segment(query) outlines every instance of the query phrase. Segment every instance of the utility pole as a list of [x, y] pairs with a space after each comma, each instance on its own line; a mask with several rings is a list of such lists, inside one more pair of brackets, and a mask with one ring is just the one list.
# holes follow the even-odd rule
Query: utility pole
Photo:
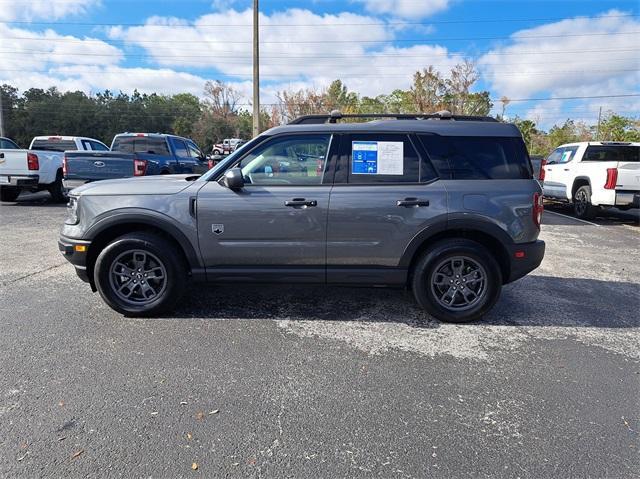
[[4, 129], [4, 113], [2, 99], [2, 90], [0, 90], [0, 136], [3, 137], [5, 136]]
[[599, 109], [598, 120], [597, 125], [596, 136], [595, 140], [598, 141], [599, 141], [600, 135], [601, 119], [602, 107], [601, 105]]
[[259, 85], [259, 0], [253, 0], [253, 137], [257, 136], [260, 132], [260, 108]]

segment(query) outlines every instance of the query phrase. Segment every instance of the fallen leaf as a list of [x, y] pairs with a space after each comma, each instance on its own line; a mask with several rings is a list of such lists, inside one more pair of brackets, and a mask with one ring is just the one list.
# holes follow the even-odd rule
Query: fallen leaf
[[192, 435], [191, 433], [187, 433], [186, 435], [187, 439], [190, 439], [188, 440], [192, 439]]
[[24, 459], [26, 458], [29, 453], [28, 450], [24, 455], [18, 458], [17, 459], [18, 462], [20, 462]]
[[219, 412], [219, 410], [217, 409], [215, 410], [213, 410], [209, 412], [209, 415], [218, 414]]
[[195, 416], [196, 420], [203, 420], [205, 416], [204, 412], [202, 411], [198, 411]]
[[84, 449], [83, 449], [76, 451], [71, 457], [71, 459], [74, 459], [78, 457], [84, 453], [85, 452]]
[[186, 405], [189, 404], [185, 401], [182, 401], [181, 400], [180, 405]]
[[231, 466], [237, 466], [240, 464], [236, 462], [231, 464], [233, 465]]
[[191, 469], [193, 470], [197, 470], [198, 468], [198, 464], [194, 462], [195, 463], [192, 463]]
[[60, 401], [58, 404], [59, 407], [64, 407], [65, 404], [64, 401]]
[[60, 437], [59, 436], [58, 441], [62, 441], [66, 439], [66, 437]]
[[23, 449], [27, 449], [28, 447], [28, 443], [25, 441], [24, 441], [20, 443], [20, 448]]
[[151, 412], [151, 415], [158, 415], [158, 411], [153, 411], [155, 412]]
[[255, 465], [257, 461], [256, 460], [255, 458], [251, 458], [247, 460], [247, 463], [250, 465]]

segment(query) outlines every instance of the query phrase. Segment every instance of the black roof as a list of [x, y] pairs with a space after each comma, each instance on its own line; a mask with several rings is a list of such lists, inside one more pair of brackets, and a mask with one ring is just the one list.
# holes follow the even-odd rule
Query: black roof
[[340, 132], [375, 133], [385, 132], [390, 133], [431, 133], [446, 136], [484, 136], [521, 137], [521, 133], [514, 124], [482, 120], [472, 120], [458, 121], [450, 119], [393, 119], [391, 120], [379, 120], [355, 123], [290, 124], [276, 127], [264, 133], [272, 135], [295, 132], [336, 133]]

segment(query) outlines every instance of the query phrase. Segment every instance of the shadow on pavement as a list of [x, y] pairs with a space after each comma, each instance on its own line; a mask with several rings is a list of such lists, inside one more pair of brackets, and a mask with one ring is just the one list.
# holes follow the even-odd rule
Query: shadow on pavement
[[[624, 211], [613, 208], [600, 210], [596, 217], [589, 222], [604, 226], [609, 226], [626, 225], [640, 227], [640, 209], [632, 209]], [[589, 226], [590, 225], [574, 217], [572, 208], [566, 205], [558, 204], [545, 204], [545, 213], [543, 213], [543, 225]], [[561, 215], [568, 216], [563, 218]], [[544, 214], [549, 212], [552, 214]]]
[[[219, 286], [195, 284], [171, 317], [225, 319], [273, 319], [378, 322], [395, 322], [421, 328], [439, 328], [441, 323], [431, 318], [417, 306], [410, 292], [397, 289], [332, 287], [325, 286], [255, 285], [244, 284]], [[504, 288], [502, 296], [493, 310], [480, 322], [474, 325], [591, 327], [600, 328], [640, 328], [640, 316], [637, 311], [640, 304], [640, 285], [633, 283], [580, 279], [558, 278], [546, 276], [528, 276]]]
[[57, 203], [53, 201], [50, 195], [47, 191], [32, 193], [21, 193], [15, 202], [1, 202], [2, 207], [14, 207], [18, 206], [21, 207], [28, 206], [32, 207], [36, 206], [57, 207], [66, 207], [66, 202]]

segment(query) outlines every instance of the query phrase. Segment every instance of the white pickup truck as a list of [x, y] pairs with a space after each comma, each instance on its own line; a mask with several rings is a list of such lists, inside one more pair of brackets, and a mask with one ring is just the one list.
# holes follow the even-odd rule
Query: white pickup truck
[[621, 209], [640, 208], [640, 142], [581, 142], [562, 145], [554, 150], [543, 163], [540, 175], [542, 181], [545, 198], [565, 202], [572, 204], [576, 216], [583, 219], [593, 218], [601, 207], [615, 207]]
[[14, 201], [22, 190], [37, 191], [47, 189], [55, 202], [64, 201], [66, 197], [62, 183], [63, 175], [63, 160], [65, 151], [89, 150], [104, 151], [110, 149], [100, 141], [91, 138], [68, 136], [38, 136], [33, 139], [28, 150], [19, 148], [15, 143], [7, 139], [2, 139], [0, 151], [0, 201]]

